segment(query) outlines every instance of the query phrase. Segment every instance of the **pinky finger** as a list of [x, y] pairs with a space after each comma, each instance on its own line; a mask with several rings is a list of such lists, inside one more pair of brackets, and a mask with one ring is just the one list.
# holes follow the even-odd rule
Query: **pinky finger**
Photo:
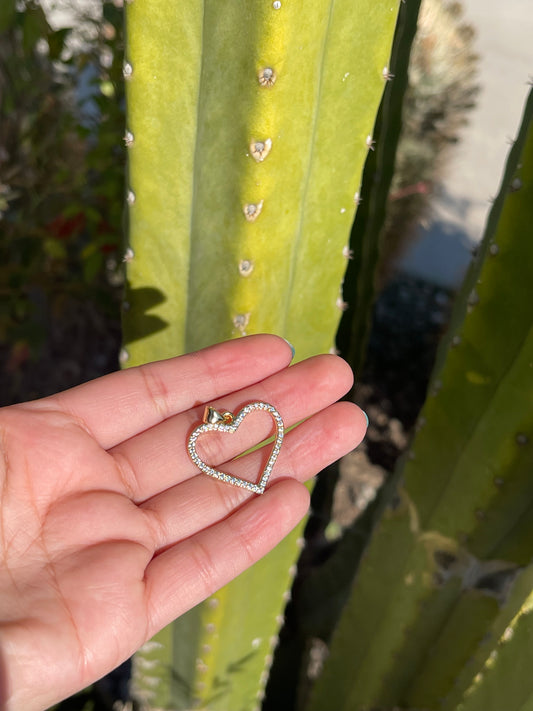
[[305, 514], [309, 505], [309, 494], [305, 486], [293, 480], [283, 480], [271, 486], [265, 494], [251, 500], [226, 519], [184, 541], [173, 546], [154, 558], [148, 566], [145, 575], [149, 632], [150, 637], [174, 619], [198, 604], [260, 559], [272, 549], [295, 527]]

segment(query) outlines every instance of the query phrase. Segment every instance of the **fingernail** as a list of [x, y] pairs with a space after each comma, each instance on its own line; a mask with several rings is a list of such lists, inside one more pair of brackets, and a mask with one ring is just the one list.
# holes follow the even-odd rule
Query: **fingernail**
[[292, 353], [292, 357], [294, 358], [295, 354], [295, 349], [293, 345], [288, 340], [284, 338], [285, 342], [288, 344], [291, 349]]
[[367, 414], [363, 409], [362, 411], [366, 419], [367, 429], [369, 425], [369, 419]]

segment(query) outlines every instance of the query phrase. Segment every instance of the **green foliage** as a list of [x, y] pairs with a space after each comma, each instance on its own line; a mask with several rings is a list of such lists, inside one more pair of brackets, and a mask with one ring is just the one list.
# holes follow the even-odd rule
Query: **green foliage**
[[[50, 27], [40, 5], [29, 1], [13, 5], [13, 12], [6, 14], [9, 3], [2, 5], [0, 48], [0, 166], [3, 175], [0, 190], [0, 292], [2, 296], [0, 314], [0, 341], [12, 345], [11, 367], [38, 350], [45, 337], [48, 320], [62, 313], [68, 300], [93, 300], [106, 312], [116, 311], [116, 261], [121, 238], [124, 149], [121, 145], [124, 117], [121, 47], [122, 20], [120, 11], [110, 2], [103, 5], [108, 21], [98, 24], [85, 19], [87, 33], [78, 49], [72, 49], [73, 28], [55, 30]], [[85, 92], [93, 95], [90, 112], [80, 104], [80, 86], [85, 76]]]
[[[482, 246], [458, 297], [450, 332], [443, 344], [413, 446], [401, 472], [400, 490], [374, 534], [359, 570], [353, 591], [336, 631], [326, 669], [314, 692], [311, 711], [332, 707], [353, 711], [376, 707], [451, 709], [456, 705], [442, 705], [448, 693], [456, 697], [459, 680], [464, 690], [473, 679], [469, 658], [481, 653], [481, 661], [490, 668], [495, 639], [487, 645], [487, 631], [502, 631], [518, 613], [531, 584], [531, 570], [521, 570], [533, 557], [531, 530], [533, 498], [531, 433], [533, 429], [532, 314], [528, 298], [533, 248], [528, 232], [533, 216], [533, 91], [526, 106], [521, 132], [511, 152], [499, 196], [490, 215]], [[513, 703], [507, 694], [504, 708], [519, 711], [525, 697]]]

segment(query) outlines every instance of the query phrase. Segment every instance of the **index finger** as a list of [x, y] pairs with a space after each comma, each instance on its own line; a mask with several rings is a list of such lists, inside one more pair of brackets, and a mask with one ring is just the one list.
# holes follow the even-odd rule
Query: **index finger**
[[26, 404], [30, 408], [61, 410], [80, 421], [104, 449], [108, 449], [174, 415], [262, 380], [289, 365], [292, 355], [290, 346], [283, 338], [261, 333], [218, 344], [193, 353], [136, 367], [110, 374], [63, 392]]

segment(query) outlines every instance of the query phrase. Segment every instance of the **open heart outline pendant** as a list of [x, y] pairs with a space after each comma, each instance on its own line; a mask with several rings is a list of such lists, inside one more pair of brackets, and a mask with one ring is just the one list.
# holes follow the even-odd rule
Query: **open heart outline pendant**
[[[188, 438], [188, 452], [191, 459], [201, 471], [214, 478], [259, 494], [263, 493], [279, 453], [284, 436], [284, 425], [280, 413], [271, 405], [264, 402], [252, 402], [245, 406], [235, 415], [230, 412], [220, 412], [210, 406], [206, 406], [203, 418], [203, 423], [194, 429]], [[276, 424], [276, 434], [271, 453], [258, 483], [254, 483], [226, 473], [208, 465], [201, 459], [196, 450], [196, 443], [199, 436], [207, 432], [217, 431], [231, 434], [235, 433], [247, 415], [254, 411], [265, 411], [270, 414]]]

